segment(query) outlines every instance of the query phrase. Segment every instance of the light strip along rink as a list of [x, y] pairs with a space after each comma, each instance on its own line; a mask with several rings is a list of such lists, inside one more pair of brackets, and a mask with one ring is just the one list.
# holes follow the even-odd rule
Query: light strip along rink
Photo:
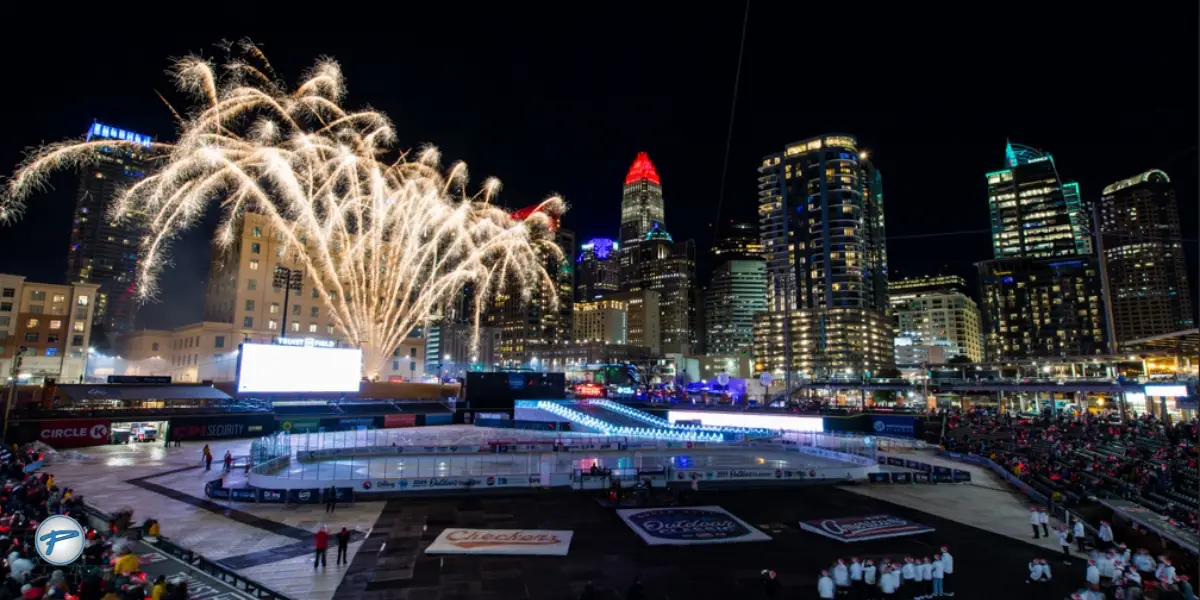
[[[561, 473], [598, 468], [618, 470], [631, 469], [763, 469], [806, 470], [845, 467], [848, 463], [814, 455], [777, 451], [770, 449], [718, 445], [710, 448], [571, 452], [550, 452], [455, 454], [362, 458], [341, 458], [302, 463], [297, 461], [269, 475], [276, 477], [305, 480], [395, 479], [421, 477], [440, 477], [537, 474], [547, 469]], [[486, 446], [490, 443], [540, 440], [569, 442], [597, 439], [596, 434], [500, 429], [456, 425], [429, 428], [293, 434], [290, 442], [294, 451], [361, 446]]]

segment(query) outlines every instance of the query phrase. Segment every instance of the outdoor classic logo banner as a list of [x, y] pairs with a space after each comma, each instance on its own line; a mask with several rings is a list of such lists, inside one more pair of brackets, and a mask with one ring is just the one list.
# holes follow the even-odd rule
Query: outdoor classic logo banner
[[871, 516], [816, 520], [801, 522], [800, 527], [807, 531], [844, 542], [853, 542], [921, 534], [935, 531], [934, 528], [889, 515], [873, 515]]
[[573, 535], [573, 531], [533, 530], [500, 530], [449, 528], [444, 530], [426, 550], [426, 554], [466, 554], [535, 555], [567, 556]]
[[681, 545], [767, 541], [771, 538], [718, 506], [636, 509], [621, 509], [616, 512], [638, 536], [650, 545]]

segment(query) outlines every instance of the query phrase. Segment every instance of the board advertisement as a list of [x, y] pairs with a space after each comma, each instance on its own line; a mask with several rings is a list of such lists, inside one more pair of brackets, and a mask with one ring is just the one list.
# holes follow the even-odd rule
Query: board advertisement
[[767, 541], [772, 538], [718, 506], [702, 506], [637, 509], [621, 509], [616, 512], [635, 533], [649, 545], [686, 545]]
[[397, 428], [416, 427], [416, 415], [408, 414], [402, 414], [398, 415], [384, 415], [384, 428]]
[[816, 520], [800, 522], [801, 529], [843, 542], [854, 542], [922, 534], [935, 531], [934, 528], [894, 516], [881, 514], [868, 516]]
[[514, 555], [522, 555], [567, 556], [573, 535], [573, 531], [553, 530], [521, 530], [448, 528], [443, 531], [426, 550], [426, 554]]
[[36, 439], [56, 449], [85, 447], [108, 444], [111, 430], [111, 422], [106, 419], [81, 419], [65, 421], [51, 421], [41, 422]]

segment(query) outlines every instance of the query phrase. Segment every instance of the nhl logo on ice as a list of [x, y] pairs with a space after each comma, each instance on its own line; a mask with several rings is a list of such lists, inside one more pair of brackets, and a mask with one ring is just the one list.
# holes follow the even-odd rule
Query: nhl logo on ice
[[48, 518], [40, 524], [36, 531], [34, 542], [37, 553], [46, 562], [56, 566], [64, 566], [74, 562], [81, 556], [84, 547], [85, 531], [77, 521], [70, 517], [60, 515], [56, 515]]
[[874, 430], [879, 433], [883, 433], [887, 427], [882, 421], [876, 420], [873, 426]]

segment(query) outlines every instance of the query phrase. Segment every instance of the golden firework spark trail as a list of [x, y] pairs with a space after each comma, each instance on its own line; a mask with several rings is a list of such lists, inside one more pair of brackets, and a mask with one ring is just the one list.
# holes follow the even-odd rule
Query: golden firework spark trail
[[[543, 201], [543, 208], [518, 221], [490, 202], [501, 185], [490, 177], [476, 195], [466, 193], [467, 165], [458, 162], [444, 173], [439, 167], [440, 153], [432, 146], [395, 158], [395, 133], [387, 116], [375, 110], [348, 111], [339, 104], [346, 91], [340, 67], [333, 59], [320, 58], [295, 91], [287, 92], [253, 43], [231, 44], [232, 58], [221, 68], [195, 55], [178, 60], [171, 71], [179, 89], [192, 95], [199, 104], [182, 117], [180, 138], [175, 144], [153, 143], [150, 150], [156, 164], [153, 174], [122, 191], [109, 212], [114, 221], [135, 220], [149, 232], [141, 241], [137, 288], [141, 301], [153, 298], [173, 240], [190, 227], [215, 203], [223, 211], [215, 241], [225, 247], [235, 242], [242, 213], [264, 214], [289, 247], [310, 282], [327, 301], [334, 321], [350, 343], [363, 348], [366, 374], [375, 376], [404, 338], [468, 285], [472, 286], [476, 332], [485, 302], [497, 293], [520, 294], [527, 300], [534, 289], [554, 287], [543, 266], [548, 259], [562, 260], [562, 252], [553, 242], [553, 230], [566, 205], [556, 196]], [[0, 198], [0, 222], [11, 222], [20, 217], [25, 201], [44, 185], [50, 173], [91, 165], [100, 146], [141, 148], [137, 142], [105, 140], [92, 142], [64, 141], [35, 149], [7, 182]]]

